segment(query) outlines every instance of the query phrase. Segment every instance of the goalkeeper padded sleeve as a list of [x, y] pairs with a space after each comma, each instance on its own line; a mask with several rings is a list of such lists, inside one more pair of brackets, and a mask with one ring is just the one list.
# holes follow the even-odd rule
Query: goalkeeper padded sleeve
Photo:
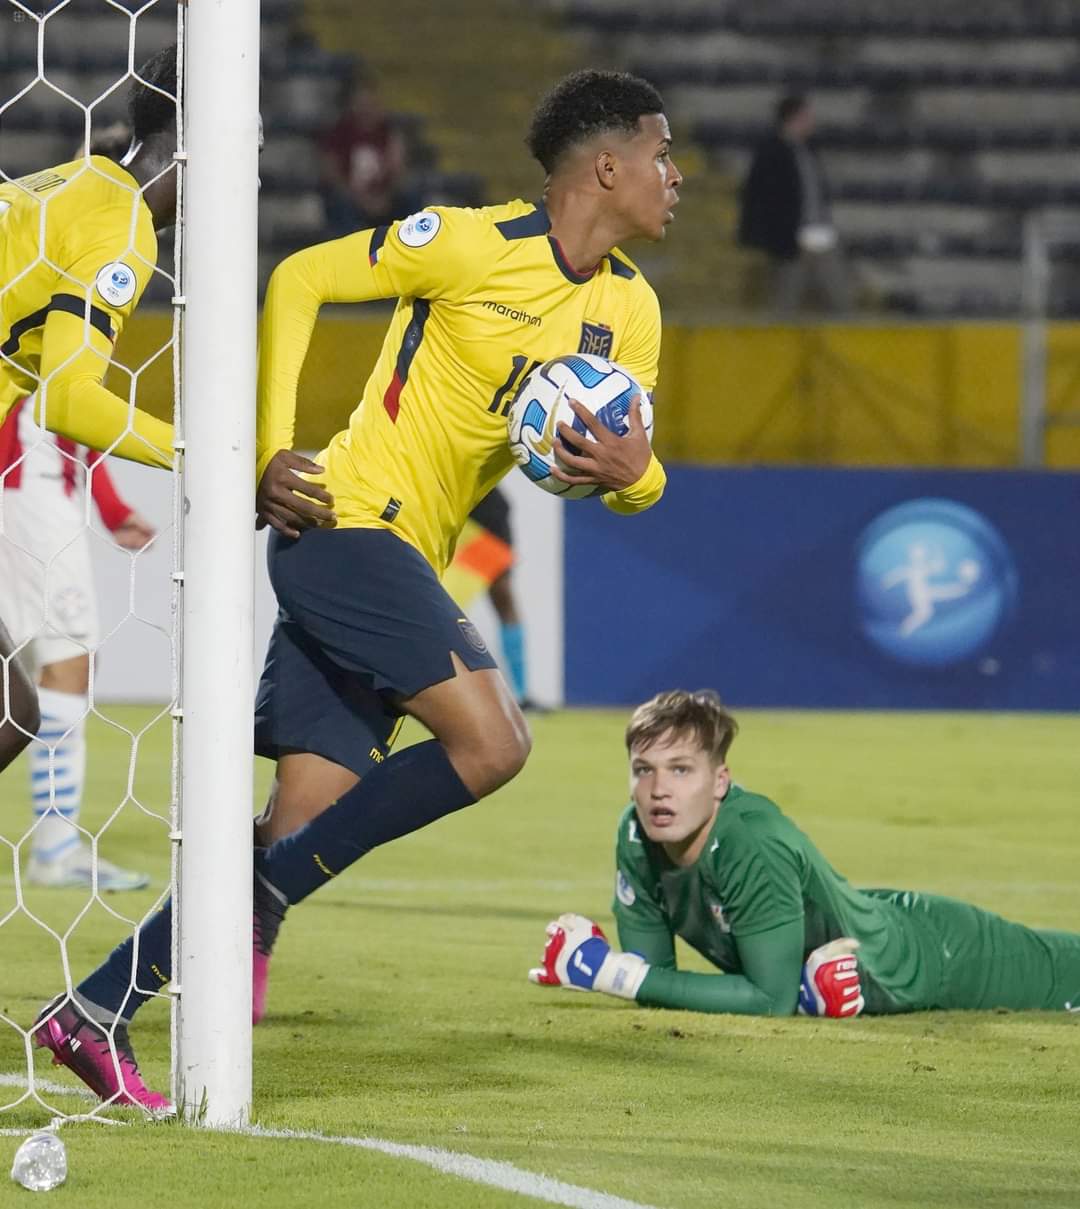
[[713, 1013], [780, 1016], [793, 1015], [797, 1003], [804, 945], [804, 924], [802, 918], [737, 940], [743, 974], [700, 973], [653, 965], [638, 991], [637, 1002], [642, 1005]]

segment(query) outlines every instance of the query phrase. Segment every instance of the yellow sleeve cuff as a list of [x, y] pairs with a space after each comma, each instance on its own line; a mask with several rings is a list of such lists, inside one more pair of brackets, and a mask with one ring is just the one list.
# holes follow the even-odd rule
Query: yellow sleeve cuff
[[612, 511], [621, 515], [631, 515], [645, 510], [660, 500], [666, 485], [666, 473], [661, 463], [654, 453], [646, 470], [636, 482], [621, 491], [605, 493], [602, 497], [603, 503]]
[[257, 488], [261, 481], [264, 473], [277, 451], [268, 449], [264, 452], [258, 454], [257, 457], [255, 481]]

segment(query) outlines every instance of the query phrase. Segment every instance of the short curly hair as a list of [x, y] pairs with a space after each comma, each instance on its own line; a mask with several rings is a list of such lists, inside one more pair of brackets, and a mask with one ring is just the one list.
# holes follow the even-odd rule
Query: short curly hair
[[541, 101], [534, 112], [526, 142], [530, 151], [548, 173], [552, 172], [567, 151], [596, 134], [611, 131], [635, 132], [640, 117], [663, 112], [663, 101], [657, 89], [644, 79], [625, 72], [581, 70], [567, 76], [554, 86]]
[[128, 97], [128, 112], [133, 138], [138, 142], [142, 142], [154, 135], [169, 130], [176, 122], [177, 68], [177, 47], [172, 45], [156, 53], [139, 68], [131, 85]]

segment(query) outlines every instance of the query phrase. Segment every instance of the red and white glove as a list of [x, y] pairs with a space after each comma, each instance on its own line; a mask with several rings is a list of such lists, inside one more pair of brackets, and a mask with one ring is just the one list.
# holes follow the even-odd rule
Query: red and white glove
[[541, 966], [531, 969], [528, 974], [529, 980], [542, 986], [554, 986], [583, 991], [595, 990], [633, 1001], [650, 967], [638, 954], [613, 951], [601, 928], [594, 921], [578, 914], [566, 913], [546, 926], [547, 939]]
[[861, 1013], [866, 1004], [862, 993], [857, 959], [855, 955], [860, 943], [852, 938], [840, 938], [817, 948], [808, 957], [803, 967], [797, 1009], [799, 1014], [833, 1017], [853, 1017]]

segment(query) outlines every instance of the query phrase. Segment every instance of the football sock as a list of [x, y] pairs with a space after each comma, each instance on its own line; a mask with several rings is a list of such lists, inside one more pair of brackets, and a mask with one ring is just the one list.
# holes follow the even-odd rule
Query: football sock
[[528, 696], [525, 661], [524, 629], [521, 623], [500, 623], [501, 643], [509, 674], [510, 684], [516, 700], [520, 702]]
[[323, 813], [292, 834], [255, 853], [256, 871], [290, 903], [296, 904], [375, 847], [412, 832], [477, 801], [455, 771], [442, 744], [433, 739], [397, 752], [373, 769]]
[[28, 751], [32, 808], [35, 825], [32, 838], [33, 856], [42, 861], [56, 860], [79, 845], [81, 836], [76, 827], [82, 798], [86, 763], [85, 722], [88, 698], [84, 695], [43, 689], [38, 692], [41, 716], [40, 728]]
[[133, 977], [134, 937], [129, 937], [114, 949], [101, 966], [75, 988], [75, 999], [89, 1016], [100, 1023], [108, 1024], [118, 1015], [128, 1022], [140, 1006], [171, 981], [171, 921], [172, 907], [171, 899], [140, 928], [138, 933], [139, 949]]

